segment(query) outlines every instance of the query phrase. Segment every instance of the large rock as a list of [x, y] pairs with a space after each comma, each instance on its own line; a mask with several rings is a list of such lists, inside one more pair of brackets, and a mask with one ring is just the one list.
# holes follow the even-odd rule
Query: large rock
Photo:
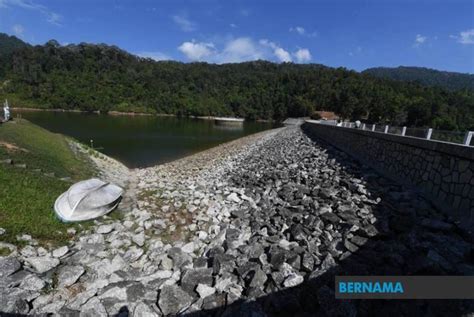
[[191, 305], [193, 298], [186, 292], [177, 285], [164, 285], [159, 295], [158, 305], [164, 315], [176, 314], [180, 312]]
[[59, 265], [60, 261], [56, 258], [53, 258], [48, 256], [44, 256], [42, 257], [36, 257], [26, 258], [25, 261], [31, 265], [36, 272], [41, 274], [42, 273], [46, 272], [54, 268]]
[[59, 258], [65, 255], [69, 250], [70, 249], [66, 246], [62, 246], [62, 247], [55, 249], [52, 253], [53, 257], [58, 258]]
[[107, 312], [104, 306], [101, 302], [98, 297], [92, 297], [92, 298], [88, 300], [88, 302], [81, 307], [80, 313], [79, 317], [95, 317], [95, 316], [99, 317], [108, 316]]
[[205, 298], [215, 293], [216, 291], [216, 289], [205, 284], [199, 284], [196, 289], [197, 294], [198, 293], [201, 298]]
[[60, 268], [58, 275], [58, 286], [61, 287], [67, 287], [75, 283], [79, 278], [83, 273], [84, 275], [85, 269], [81, 266], [77, 265], [75, 266], [67, 266]]
[[46, 286], [46, 283], [40, 278], [34, 274], [30, 274], [23, 279], [19, 287], [22, 289], [27, 290], [34, 291], [38, 291], [42, 289]]
[[137, 303], [133, 311], [133, 317], [157, 317], [159, 316], [157, 312], [153, 309], [152, 309], [150, 305], [145, 304], [145, 303], [141, 301]]
[[110, 224], [106, 224], [108, 225], [102, 225], [97, 228], [97, 233], [104, 234], [110, 233], [114, 228], [114, 226]]
[[10, 257], [6, 257], [4, 258], [0, 258], [0, 278], [3, 278], [8, 276], [14, 273], [20, 269], [21, 268], [21, 264], [16, 258]]
[[293, 273], [291, 273], [285, 280], [283, 284], [286, 287], [291, 287], [296, 286], [300, 284], [304, 281], [304, 278], [300, 275]]
[[201, 269], [191, 269], [186, 271], [183, 276], [181, 282], [182, 288], [191, 294], [195, 287], [199, 284], [203, 284], [211, 286], [213, 282], [212, 272], [214, 271], [210, 268], [203, 268]]

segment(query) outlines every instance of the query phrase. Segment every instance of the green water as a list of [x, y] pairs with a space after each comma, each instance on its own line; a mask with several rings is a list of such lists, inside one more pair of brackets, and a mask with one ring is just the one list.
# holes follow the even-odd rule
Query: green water
[[60, 112], [21, 112], [22, 117], [51, 131], [71, 136], [84, 143], [90, 144], [92, 139], [94, 147], [106, 154], [119, 160], [129, 167], [145, 167], [168, 162], [243, 136], [275, 127], [275, 124], [267, 123], [247, 122], [241, 127], [216, 125], [212, 120], [189, 119], [170, 117], [138, 116], [117, 116]]

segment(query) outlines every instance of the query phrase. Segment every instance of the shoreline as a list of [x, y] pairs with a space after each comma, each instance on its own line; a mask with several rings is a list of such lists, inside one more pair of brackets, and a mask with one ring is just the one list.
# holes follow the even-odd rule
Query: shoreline
[[[95, 111], [88, 111], [72, 109], [51, 108], [53, 109], [45, 108], [19, 107], [11, 107], [11, 111], [24, 112], [69, 112], [74, 113], [95, 114], [100, 115], [123, 116], [145, 116], [168, 117], [179, 117], [175, 114], [157, 113], [133, 112], [109, 111], [105, 114], [99, 110]], [[213, 116], [187, 116], [186, 118], [206, 120], [214, 120], [221, 117]], [[279, 122], [275, 120], [264, 119], [248, 120], [246, 118], [244, 122], [249, 122], [274, 123]]]

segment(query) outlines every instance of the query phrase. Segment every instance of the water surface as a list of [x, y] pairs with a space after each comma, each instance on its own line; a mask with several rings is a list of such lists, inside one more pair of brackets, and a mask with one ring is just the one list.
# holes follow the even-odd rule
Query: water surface
[[117, 116], [64, 112], [39, 112], [21, 112], [22, 117], [51, 131], [71, 136], [84, 143], [90, 144], [90, 140], [93, 140], [93, 145], [104, 153], [119, 160], [129, 167], [145, 167], [168, 162], [243, 136], [265, 130], [276, 126], [270, 123], [245, 122], [242, 127], [216, 125], [212, 120], [191, 119], [170, 117], [140, 116]]

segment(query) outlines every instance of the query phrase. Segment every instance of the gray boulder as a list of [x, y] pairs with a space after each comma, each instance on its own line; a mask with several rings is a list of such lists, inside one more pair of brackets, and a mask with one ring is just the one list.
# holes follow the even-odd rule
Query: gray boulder
[[180, 312], [191, 305], [193, 298], [186, 292], [177, 285], [165, 285], [162, 289], [159, 298], [158, 303], [159, 307], [164, 315], [176, 314]]
[[67, 266], [63, 267], [59, 270], [58, 277], [58, 286], [61, 287], [67, 287], [75, 283], [79, 278], [85, 271], [85, 270], [82, 266], [76, 265], [78, 266]]
[[0, 278], [3, 278], [8, 276], [14, 273], [20, 269], [21, 265], [19, 261], [15, 258], [11, 257], [7, 257], [5, 258], [0, 258]]
[[59, 265], [60, 261], [58, 259], [47, 256], [43, 256], [41, 257], [36, 257], [26, 258], [25, 261], [31, 265], [36, 272], [40, 274], [48, 271], [54, 268]]

